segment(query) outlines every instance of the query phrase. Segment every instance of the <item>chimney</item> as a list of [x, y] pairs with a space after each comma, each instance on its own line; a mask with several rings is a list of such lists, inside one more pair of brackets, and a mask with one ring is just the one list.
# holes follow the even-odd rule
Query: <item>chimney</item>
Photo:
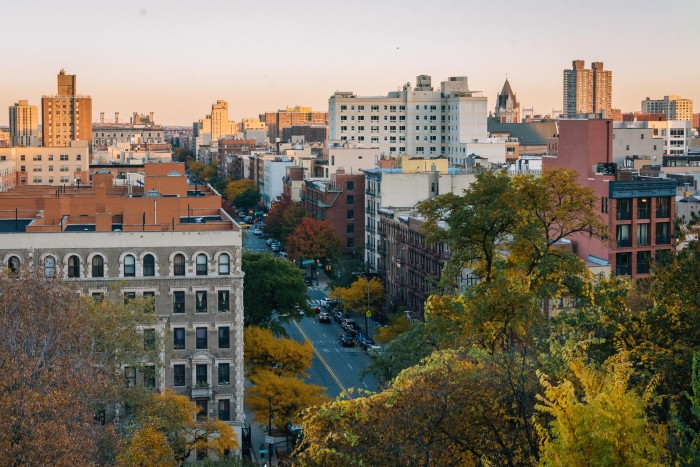
[[149, 115], [150, 115], [150, 123], [153, 124], [154, 124], [154, 113], [152, 110]]
[[104, 112], [100, 112], [100, 124], [104, 124]]
[[118, 124], [119, 122], [119, 112], [115, 112], [115, 123]]

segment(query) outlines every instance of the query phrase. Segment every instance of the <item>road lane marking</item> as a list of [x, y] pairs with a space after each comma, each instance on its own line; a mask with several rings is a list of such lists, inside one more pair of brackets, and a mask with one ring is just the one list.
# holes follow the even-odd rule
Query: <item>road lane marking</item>
[[350, 369], [353, 369], [351, 365], [348, 363], [347, 364], [349, 368], [350, 366]]
[[312, 347], [314, 353], [324, 366], [331, 376], [335, 381], [341, 390], [346, 396], [348, 399], [352, 399], [352, 396], [348, 393], [347, 389], [343, 386], [339, 379], [335, 374], [310, 340], [301, 328], [296, 320], [292, 321], [298, 330], [305, 339], [311, 343]]

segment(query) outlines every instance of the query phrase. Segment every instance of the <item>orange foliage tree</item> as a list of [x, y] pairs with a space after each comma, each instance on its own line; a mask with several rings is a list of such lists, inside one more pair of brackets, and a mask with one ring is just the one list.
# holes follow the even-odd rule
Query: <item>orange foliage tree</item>
[[287, 239], [286, 248], [289, 255], [294, 258], [298, 257], [313, 258], [335, 258], [341, 253], [341, 242], [332, 226], [326, 221], [322, 221], [307, 217], [302, 219]]

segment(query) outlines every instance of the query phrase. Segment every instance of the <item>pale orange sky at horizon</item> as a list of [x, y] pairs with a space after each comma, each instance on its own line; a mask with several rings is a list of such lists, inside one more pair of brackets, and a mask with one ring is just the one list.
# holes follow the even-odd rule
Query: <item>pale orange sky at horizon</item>
[[297, 104], [324, 111], [334, 91], [352, 91], [359, 95], [384, 95], [423, 74], [432, 75], [434, 88], [449, 76], [468, 76], [470, 89], [484, 91], [491, 109], [507, 75], [522, 107], [534, 107], [535, 113], [547, 114], [562, 107], [562, 72], [575, 59], [602, 61], [613, 74], [613, 106], [624, 111], [639, 110], [641, 99], [677, 95], [694, 100], [694, 112], [700, 112], [700, 89], [696, 83], [700, 65], [691, 53], [700, 41], [700, 1], [680, 0], [663, 4], [646, 0], [631, 3], [594, 0], [586, 2], [493, 0], [486, 5], [474, 2], [437, 0], [429, 4], [412, 0], [375, 2], [362, 0], [340, 5], [318, 0], [292, 3], [279, 0], [257, 3], [205, 0], [196, 3], [127, 0], [109, 5], [85, 0], [54, 2], [34, 1], [35, 9], [16, 2], [3, 8], [5, 38], [4, 69], [0, 83], [0, 125], [8, 125], [8, 107], [22, 98], [39, 107], [42, 95], [56, 93], [56, 75], [61, 68], [78, 76], [78, 92], [93, 97], [93, 122], [105, 111], [105, 121], [113, 121], [116, 110], [126, 122], [133, 112], [154, 112], [157, 124], [188, 125], [207, 114], [216, 99], [227, 100], [233, 121]]

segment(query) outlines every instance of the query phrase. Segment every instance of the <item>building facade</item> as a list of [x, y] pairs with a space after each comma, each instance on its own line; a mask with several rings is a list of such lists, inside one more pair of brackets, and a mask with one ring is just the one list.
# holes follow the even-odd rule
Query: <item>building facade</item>
[[39, 116], [37, 106], [29, 105], [28, 100], [21, 100], [9, 108], [9, 122], [10, 146], [40, 146], [40, 140], [38, 126]]
[[647, 98], [641, 102], [641, 112], [651, 114], [664, 114], [668, 120], [680, 120], [692, 122], [693, 118], [693, 101], [689, 99], [684, 99], [676, 95], [666, 96], [662, 99], [655, 100]]
[[603, 62], [593, 62], [590, 69], [586, 69], [584, 60], [573, 60], [571, 69], [565, 69], [563, 73], [563, 118], [573, 118], [581, 114], [601, 114], [605, 117], [610, 117], [612, 108], [612, 72], [603, 68]]
[[71, 185], [84, 185], [88, 184], [89, 150], [87, 141], [70, 141], [68, 147], [16, 147], [0, 148], [0, 161], [11, 161], [15, 168], [16, 185], [52, 185], [56, 186]]
[[77, 80], [76, 75], [67, 75], [62, 68], [57, 77], [57, 94], [52, 96], [42, 96], [42, 137], [43, 145], [47, 147], [68, 147], [73, 140], [78, 140], [90, 142], [92, 135], [92, 97], [77, 95]]
[[329, 114], [326, 112], [313, 111], [311, 107], [296, 106], [278, 110], [275, 112], [267, 112], [259, 116], [259, 120], [265, 123], [267, 127], [267, 134], [270, 142], [273, 143], [283, 138], [283, 129], [297, 125], [305, 125], [322, 126], [327, 127]]
[[[152, 299], [158, 324], [142, 329], [145, 345], [156, 332], [163, 337], [162, 368], [141, 372], [129, 367], [122, 368], [127, 384], [145, 386], [157, 391], [171, 389], [192, 399], [200, 409], [200, 416], [230, 423], [237, 434], [240, 446], [243, 419], [243, 274], [241, 270], [241, 235], [237, 225], [221, 208], [221, 199], [206, 188], [198, 187], [203, 195], [193, 196], [182, 164], [147, 164], [144, 187], [135, 186], [128, 190], [112, 185], [115, 174], [103, 169], [92, 175], [93, 186], [85, 188], [70, 187], [59, 192], [22, 188], [0, 194], [0, 223], [4, 240], [0, 255], [3, 267], [42, 267], [45, 275], [59, 277], [74, 286], [80, 293], [97, 299], [128, 300], [140, 297]], [[14, 208], [20, 206], [17, 222]]]
[[329, 141], [346, 142], [359, 148], [378, 148], [384, 156], [396, 156], [404, 154], [426, 157], [446, 156], [456, 163], [467, 156], [467, 144], [487, 139], [487, 100], [480, 91], [469, 91], [467, 77], [451, 77], [441, 83], [441, 89], [436, 91], [432, 88], [430, 75], [417, 76], [417, 84], [413, 89], [408, 82], [401, 91], [390, 92], [385, 96], [358, 96], [350, 92], [336, 92], [329, 100]]

